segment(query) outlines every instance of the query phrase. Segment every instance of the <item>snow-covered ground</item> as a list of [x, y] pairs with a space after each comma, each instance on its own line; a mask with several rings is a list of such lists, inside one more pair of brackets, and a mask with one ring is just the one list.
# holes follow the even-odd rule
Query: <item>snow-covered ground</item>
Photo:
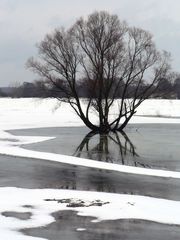
[[[0, 234], [1, 238], [10, 240], [41, 239], [39, 238], [25, 236], [17, 231], [23, 228], [37, 227], [46, 225], [55, 220], [50, 213], [64, 209], [69, 209], [65, 204], [61, 204], [56, 201], [45, 201], [45, 199], [61, 199], [65, 198], [80, 199], [86, 202], [88, 201], [99, 200], [109, 202], [101, 207], [95, 206], [87, 207], [73, 208], [78, 214], [91, 216], [95, 217], [99, 220], [133, 218], [147, 220], [169, 224], [176, 224], [180, 225], [179, 214], [180, 216], [180, 202], [141, 196], [137, 196], [116, 194], [91, 192], [46, 189], [22, 189], [5, 187], [0, 189], [0, 213], [12, 211], [15, 212], [31, 212], [31, 218], [28, 220], [22, 220], [11, 217], [6, 217], [0, 214]], [[40, 159], [79, 165], [122, 172], [165, 177], [180, 178], [180, 173], [160, 170], [144, 169], [94, 161], [56, 154], [34, 151], [21, 148], [21, 145], [43, 141], [50, 139], [53, 137], [29, 136], [14, 136], [4, 130], [17, 129], [62, 126], [82, 126], [80, 119], [74, 113], [68, 105], [63, 104], [58, 108], [58, 102], [54, 99], [5, 99], [0, 99], [0, 154]], [[176, 100], [146, 100], [140, 107], [136, 115], [131, 121], [131, 123], [180, 123], [180, 101]], [[26, 209], [26, 205], [32, 205], [31, 209]]]
[[[0, 109], [1, 107], [0, 116], [0, 129], [10, 129], [40, 127], [66, 126], [81, 126], [82, 122], [81, 121], [68, 104], [62, 103], [59, 108], [59, 102], [55, 99], [23, 99], [0, 98]], [[180, 100], [146, 100], [139, 107], [135, 117], [132, 118], [131, 123], [180, 123]], [[94, 115], [94, 120], [96, 119]]]

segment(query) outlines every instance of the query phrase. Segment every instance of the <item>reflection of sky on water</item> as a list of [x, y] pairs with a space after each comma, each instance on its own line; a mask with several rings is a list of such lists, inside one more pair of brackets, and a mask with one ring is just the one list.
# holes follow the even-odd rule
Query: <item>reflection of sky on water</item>
[[73, 127], [51, 128], [17, 130], [11, 131], [12, 134], [19, 135], [46, 136], [54, 136], [55, 138], [51, 140], [24, 146], [25, 148], [37, 151], [50, 152], [61, 154], [78, 156], [88, 158], [96, 159], [100, 161], [105, 161], [133, 166], [154, 168], [159, 169], [164, 169], [180, 171], [180, 149], [179, 145], [180, 129], [179, 124], [140, 124], [132, 125], [130, 124], [123, 135], [119, 133], [115, 134], [110, 134], [106, 137], [105, 135], [101, 136], [97, 134], [92, 136], [88, 135], [88, 129], [84, 127]]

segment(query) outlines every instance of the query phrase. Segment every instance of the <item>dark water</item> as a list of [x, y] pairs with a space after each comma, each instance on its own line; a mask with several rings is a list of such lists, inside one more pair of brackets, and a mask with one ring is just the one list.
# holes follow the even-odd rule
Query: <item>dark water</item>
[[32, 129], [11, 131], [11, 133], [18, 135], [50, 136], [54, 136], [55, 139], [35, 144], [25, 145], [24, 148], [39, 151], [58, 153], [68, 155], [108, 162], [119, 164], [148, 168], [163, 169], [178, 171], [180, 170], [180, 146], [179, 142], [180, 136], [180, 125], [172, 124], [138, 124], [134, 125], [130, 125], [126, 130], [125, 133], [111, 133], [107, 135], [103, 135], [88, 133], [88, 129], [83, 127], [57, 128], [50, 128]]
[[[23, 232], [27, 234], [33, 236], [43, 237], [50, 240], [113, 240], [180, 240], [180, 230], [179, 226], [164, 225], [162, 224], [151, 222], [146, 221], [129, 219], [127, 220], [121, 220], [105, 221], [97, 223], [91, 223], [92, 218], [88, 217], [84, 217], [78, 216], [75, 212], [69, 211], [62, 211], [55, 214], [54, 215], [57, 221], [53, 223], [46, 227], [43, 227], [39, 229], [28, 229]], [[76, 230], [78, 228], [85, 228], [86, 230], [81, 232]]]
[[180, 179], [164, 178], [123, 173], [117, 172], [77, 166], [35, 159], [31, 159], [0, 155], [0, 187], [13, 187], [28, 188], [32, 189], [37, 188], [50, 188], [63, 189], [80, 190], [89, 191], [106, 192], [141, 195], [180, 201]]

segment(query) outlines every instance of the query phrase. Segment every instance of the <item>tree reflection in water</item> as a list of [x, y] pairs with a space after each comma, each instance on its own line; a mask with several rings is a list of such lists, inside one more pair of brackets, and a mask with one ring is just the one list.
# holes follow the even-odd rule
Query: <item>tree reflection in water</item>
[[101, 161], [119, 164], [133, 166], [150, 168], [150, 166], [141, 162], [141, 159], [136, 150], [136, 148], [130, 139], [125, 132], [111, 132], [107, 134], [98, 134], [93, 132], [89, 132], [84, 138], [76, 149], [75, 153], [73, 155], [77, 157], [81, 157]]
[[[125, 165], [141, 167], [151, 167], [148, 165], [143, 163], [143, 159], [139, 155], [136, 148], [126, 133], [122, 132], [123, 133], [117, 132], [106, 134], [97, 134], [90, 131], [84, 138], [76, 149], [74, 155], [74, 156], [92, 159], [107, 162]], [[92, 168], [86, 168], [82, 169], [78, 167], [73, 167], [68, 169], [65, 167], [60, 173], [58, 169], [58, 187], [64, 189], [74, 189], [88, 191], [107, 192], [129, 194], [140, 194], [139, 185], [136, 187], [132, 184], [133, 178], [130, 177], [130, 181], [128, 176], [124, 175], [115, 174], [112, 172], [101, 169]]]

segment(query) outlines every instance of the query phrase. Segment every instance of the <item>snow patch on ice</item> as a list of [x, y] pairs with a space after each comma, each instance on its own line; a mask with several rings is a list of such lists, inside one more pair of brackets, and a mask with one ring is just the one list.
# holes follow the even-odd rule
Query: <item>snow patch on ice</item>
[[80, 231], [86, 231], [86, 228], [78, 228], [75, 230]]
[[[180, 172], [164, 170], [149, 169], [137, 167], [128, 166], [98, 161], [81, 158], [80, 158], [53, 153], [35, 151], [21, 148], [22, 147], [16, 146], [15, 147], [16, 142], [13, 142], [11, 146], [9, 142], [4, 142], [0, 149], [0, 154], [9, 155], [19, 157], [21, 157], [39, 159], [47, 161], [52, 161], [56, 162], [63, 163], [80, 166], [95, 168], [107, 170], [117, 171], [120, 172], [136, 174], [144, 175], [161, 177], [168, 178], [180, 178]], [[24, 144], [22, 140], [21, 144], [19, 142], [18, 145], [19, 145]]]
[[[79, 216], [89, 216], [97, 219], [92, 221], [94, 222], [107, 220], [128, 219], [137, 219], [157, 222], [167, 224], [173, 224], [180, 225], [180, 202], [176, 201], [160, 199], [149, 197], [131, 195], [104, 193], [82, 191], [65, 190], [43, 189], [30, 189], [10, 188], [6, 187], [4, 188], [0, 188], [0, 231], [2, 239], [15, 240], [39, 240], [42, 238], [23, 236], [19, 231], [23, 229], [34, 228], [45, 226], [55, 221], [51, 214], [54, 212], [66, 210], [71, 210], [76, 211]], [[45, 199], [60, 199], [63, 198], [78, 198], [85, 202], [94, 202], [98, 199], [103, 202], [110, 202], [101, 206], [94, 206], [72, 207], [68, 207], [66, 203], [62, 203], [55, 201], [45, 201]], [[6, 211], [12, 211], [22, 213], [27, 211], [26, 205], [30, 205], [34, 207], [28, 210], [32, 215], [30, 219], [26, 220], [21, 220], [16, 218], [3, 216], [2, 213]]]

